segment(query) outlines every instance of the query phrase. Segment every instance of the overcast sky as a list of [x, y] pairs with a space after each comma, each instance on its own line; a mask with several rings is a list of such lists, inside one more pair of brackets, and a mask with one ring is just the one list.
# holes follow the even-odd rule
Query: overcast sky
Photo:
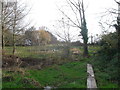
[[[65, 4], [65, 0], [27, 0], [28, 5], [33, 7], [32, 8], [31, 11], [29, 15], [29, 19], [32, 20], [32, 24], [30, 25], [33, 25], [38, 28], [38, 27], [43, 26], [45, 26], [49, 28], [50, 29], [52, 29], [53, 24], [55, 24], [55, 20], [58, 20], [60, 17], [60, 11], [59, 13], [57, 5], [58, 6], [60, 7]], [[117, 8], [117, 4], [113, 1], [115, 0], [84, 0], [85, 7], [87, 7], [86, 12], [86, 16], [87, 24], [89, 32], [89, 34], [91, 33], [96, 34], [100, 34], [101, 32], [101, 28], [100, 28], [98, 23], [100, 18], [100, 13], [104, 11], [106, 11], [106, 9], [111, 8]]]

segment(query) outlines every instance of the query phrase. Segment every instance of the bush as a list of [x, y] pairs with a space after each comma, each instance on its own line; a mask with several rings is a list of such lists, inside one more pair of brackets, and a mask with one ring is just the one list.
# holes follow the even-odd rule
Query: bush
[[100, 41], [101, 49], [98, 51], [96, 56], [94, 62], [93, 62], [95, 67], [97, 67], [100, 71], [108, 74], [109, 76], [109, 77], [105, 79], [108, 80], [109, 80], [113, 82], [119, 82], [120, 79], [118, 71], [119, 71], [119, 68], [120, 64], [118, 58], [119, 55], [120, 57], [120, 53], [118, 51], [118, 36], [116, 32], [112, 33], [110, 33], [106, 35], [104, 35], [102, 36], [102, 40]]

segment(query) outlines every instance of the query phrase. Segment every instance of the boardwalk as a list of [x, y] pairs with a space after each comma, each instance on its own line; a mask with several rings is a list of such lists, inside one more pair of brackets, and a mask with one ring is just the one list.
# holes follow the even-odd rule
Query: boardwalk
[[91, 64], [87, 64], [87, 71], [88, 75], [87, 82], [87, 88], [97, 88], [97, 87], [94, 74], [93, 69]]

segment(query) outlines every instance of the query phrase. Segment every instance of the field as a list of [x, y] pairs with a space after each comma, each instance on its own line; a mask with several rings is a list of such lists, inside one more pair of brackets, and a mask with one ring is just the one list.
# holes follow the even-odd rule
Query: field
[[[63, 58], [63, 53], [64, 47], [60, 46], [54, 46], [50, 45], [48, 46], [38, 46], [16, 47], [16, 51], [15, 55], [21, 58], [34, 58], [34, 60], [40, 60], [40, 61], [44, 60], [51, 61], [49, 60], [54, 61], [54, 63], [48, 64], [39, 69], [28, 67], [24, 68], [20, 67], [21, 68], [16, 67], [12, 67], [8, 69], [3, 69], [3, 88], [43, 88], [47, 86], [54, 88], [86, 88], [87, 74], [86, 65], [93, 59], [94, 59], [93, 55], [98, 49], [99, 51], [99, 47], [91, 46], [90, 45], [89, 50], [91, 57], [87, 58], [83, 58], [81, 54], [82, 52], [83, 51], [82, 47], [73, 47], [71, 48], [76, 48], [80, 50], [81, 52], [79, 55], [72, 55], [72, 60], [67, 60], [69, 59]], [[93, 66], [95, 70], [95, 74], [98, 87], [101, 88], [114, 88], [118, 87], [117, 85], [111, 82], [107, 81], [106, 74], [102, 72], [99, 72], [99, 70]], [[4, 54], [11, 55], [12, 53], [12, 47], [6, 47], [5, 50], [6, 53]]]

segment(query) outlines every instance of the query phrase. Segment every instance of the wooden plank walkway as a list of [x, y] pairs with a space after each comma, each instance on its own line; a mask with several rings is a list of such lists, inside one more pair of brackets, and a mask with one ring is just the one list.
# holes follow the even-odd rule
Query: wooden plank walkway
[[94, 74], [93, 69], [91, 64], [87, 64], [87, 75], [88, 73], [87, 82], [87, 88], [92, 88], [90, 89], [94, 88], [97, 88], [96, 82]]

